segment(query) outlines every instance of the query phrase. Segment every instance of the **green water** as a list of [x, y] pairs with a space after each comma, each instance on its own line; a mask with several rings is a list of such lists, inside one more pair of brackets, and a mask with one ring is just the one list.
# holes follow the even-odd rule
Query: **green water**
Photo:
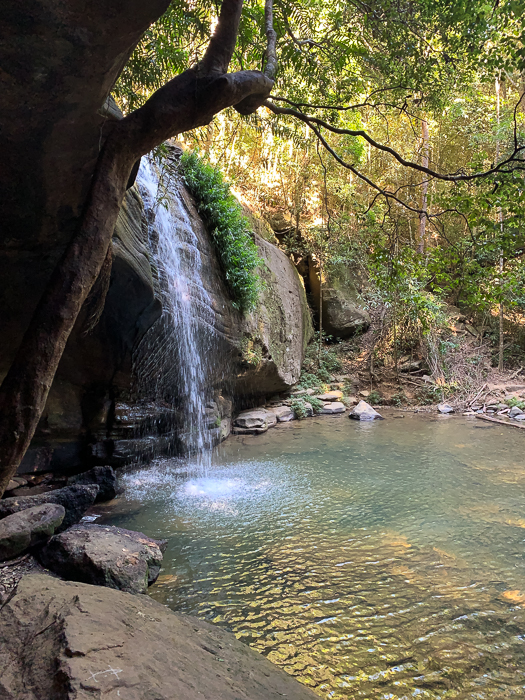
[[171, 459], [125, 476], [126, 492], [108, 522], [170, 539], [161, 576], [149, 593], [174, 610], [188, 612], [223, 626], [325, 698], [424, 699], [450, 698], [497, 699], [525, 697], [525, 435], [521, 431], [493, 426], [471, 419], [390, 414], [385, 422], [357, 423], [342, 417], [325, 417], [281, 425], [261, 436], [230, 438], [215, 455], [215, 466], [206, 477], [189, 477], [185, 466]]

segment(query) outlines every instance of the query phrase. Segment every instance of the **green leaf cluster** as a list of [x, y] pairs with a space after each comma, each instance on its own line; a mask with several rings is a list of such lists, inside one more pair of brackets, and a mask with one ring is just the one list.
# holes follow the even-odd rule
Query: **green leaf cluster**
[[256, 244], [254, 243], [247, 218], [243, 216], [240, 206], [230, 191], [230, 187], [219, 170], [202, 160], [193, 152], [185, 152], [181, 158], [181, 170], [183, 180], [196, 201], [198, 211], [208, 227], [216, 247], [234, 307], [243, 312], [249, 312], [255, 308], [259, 297], [260, 283], [256, 270], [261, 263]]

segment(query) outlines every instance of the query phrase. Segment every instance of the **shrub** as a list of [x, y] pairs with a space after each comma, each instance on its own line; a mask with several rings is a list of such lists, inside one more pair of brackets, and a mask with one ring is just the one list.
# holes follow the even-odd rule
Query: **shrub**
[[293, 412], [298, 420], [301, 420], [307, 417], [308, 414], [306, 405], [304, 400], [300, 398], [294, 398], [291, 403], [290, 407]]
[[400, 391], [401, 392], [396, 393], [391, 396], [390, 401], [391, 405], [399, 407], [405, 405], [409, 403], [409, 401], [404, 392]]
[[382, 403], [383, 403], [383, 398], [380, 393], [376, 390], [372, 390], [369, 395], [368, 398], [368, 402], [372, 405], [378, 405]]
[[219, 170], [204, 162], [195, 153], [185, 152], [181, 158], [182, 178], [196, 201], [198, 210], [208, 227], [216, 247], [234, 307], [244, 312], [254, 309], [258, 300], [260, 285], [259, 278], [255, 270], [262, 262], [258, 255], [258, 250], [252, 238], [248, 220], [243, 216], [240, 206], [231, 193], [229, 185]]
[[517, 407], [522, 410], [524, 410], [525, 408], [525, 401], [520, 400], [515, 397], [510, 397], [509, 399], [505, 399], [505, 403], [511, 408], [513, 407]]

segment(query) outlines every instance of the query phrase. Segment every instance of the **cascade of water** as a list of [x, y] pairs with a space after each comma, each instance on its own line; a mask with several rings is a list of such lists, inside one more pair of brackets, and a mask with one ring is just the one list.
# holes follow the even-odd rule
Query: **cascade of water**
[[203, 283], [203, 264], [197, 238], [180, 194], [175, 191], [171, 197], [159, 197], [159, 171], [154, 161], [143, 157], [137, 180], [144, 204], [152, 248], [156, 249], [154, 261], [158, 270], [163, 309], [162, 315], [157, 323], [164, 331], [153, 330], [152, 341], [145, 335], [137, 372], [150, 383], [154, 382], [156, 398], [166, 400], [172, 405], [179, 446], [194, 457], [192, 468], [201, 473], [206, 472], [211, 462], [211, 446], [206, 409], [209, 387], [207, 383], [210, 353], [214, 345], [215, 336], [212, 300]]

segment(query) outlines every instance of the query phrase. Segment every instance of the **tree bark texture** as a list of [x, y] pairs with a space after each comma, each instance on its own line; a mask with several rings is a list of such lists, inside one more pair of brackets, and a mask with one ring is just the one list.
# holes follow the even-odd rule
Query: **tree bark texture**
[[215, 33], [201, 62], [173, 79], [160, 89], [139, 109], [112, 125], [99, 155], [81, 222], [54, 271], [36, 309], [13, 362], [0, 388], [0, 496], [17, 469], [30, 443], [45, 405], [48, 393], [65, 346], [83, 304], [99, 274], [104, 262], [132, 168], [138, 159], [166, 140], [191, 129], [208, 124], [217, 113], [230, 106], [237, 106], [244, 113], [257, 109], [268, 96], [274, 81], [258, 70], [226, 74], [234, 50], [242, 8], [242, 0], [224, 0]]
[[[428, 200], [428, 178], [422, 182], [421, 209], [421, 213], [419, 219], [419, 234], [417, 252], [424, 255], [426, 243], [426, 229]], [[429, 134], [427, 121], [423, 118], [422, 125], [422, 152], [421, 163], [423, 167], [428, 168], [429, 162]]]

